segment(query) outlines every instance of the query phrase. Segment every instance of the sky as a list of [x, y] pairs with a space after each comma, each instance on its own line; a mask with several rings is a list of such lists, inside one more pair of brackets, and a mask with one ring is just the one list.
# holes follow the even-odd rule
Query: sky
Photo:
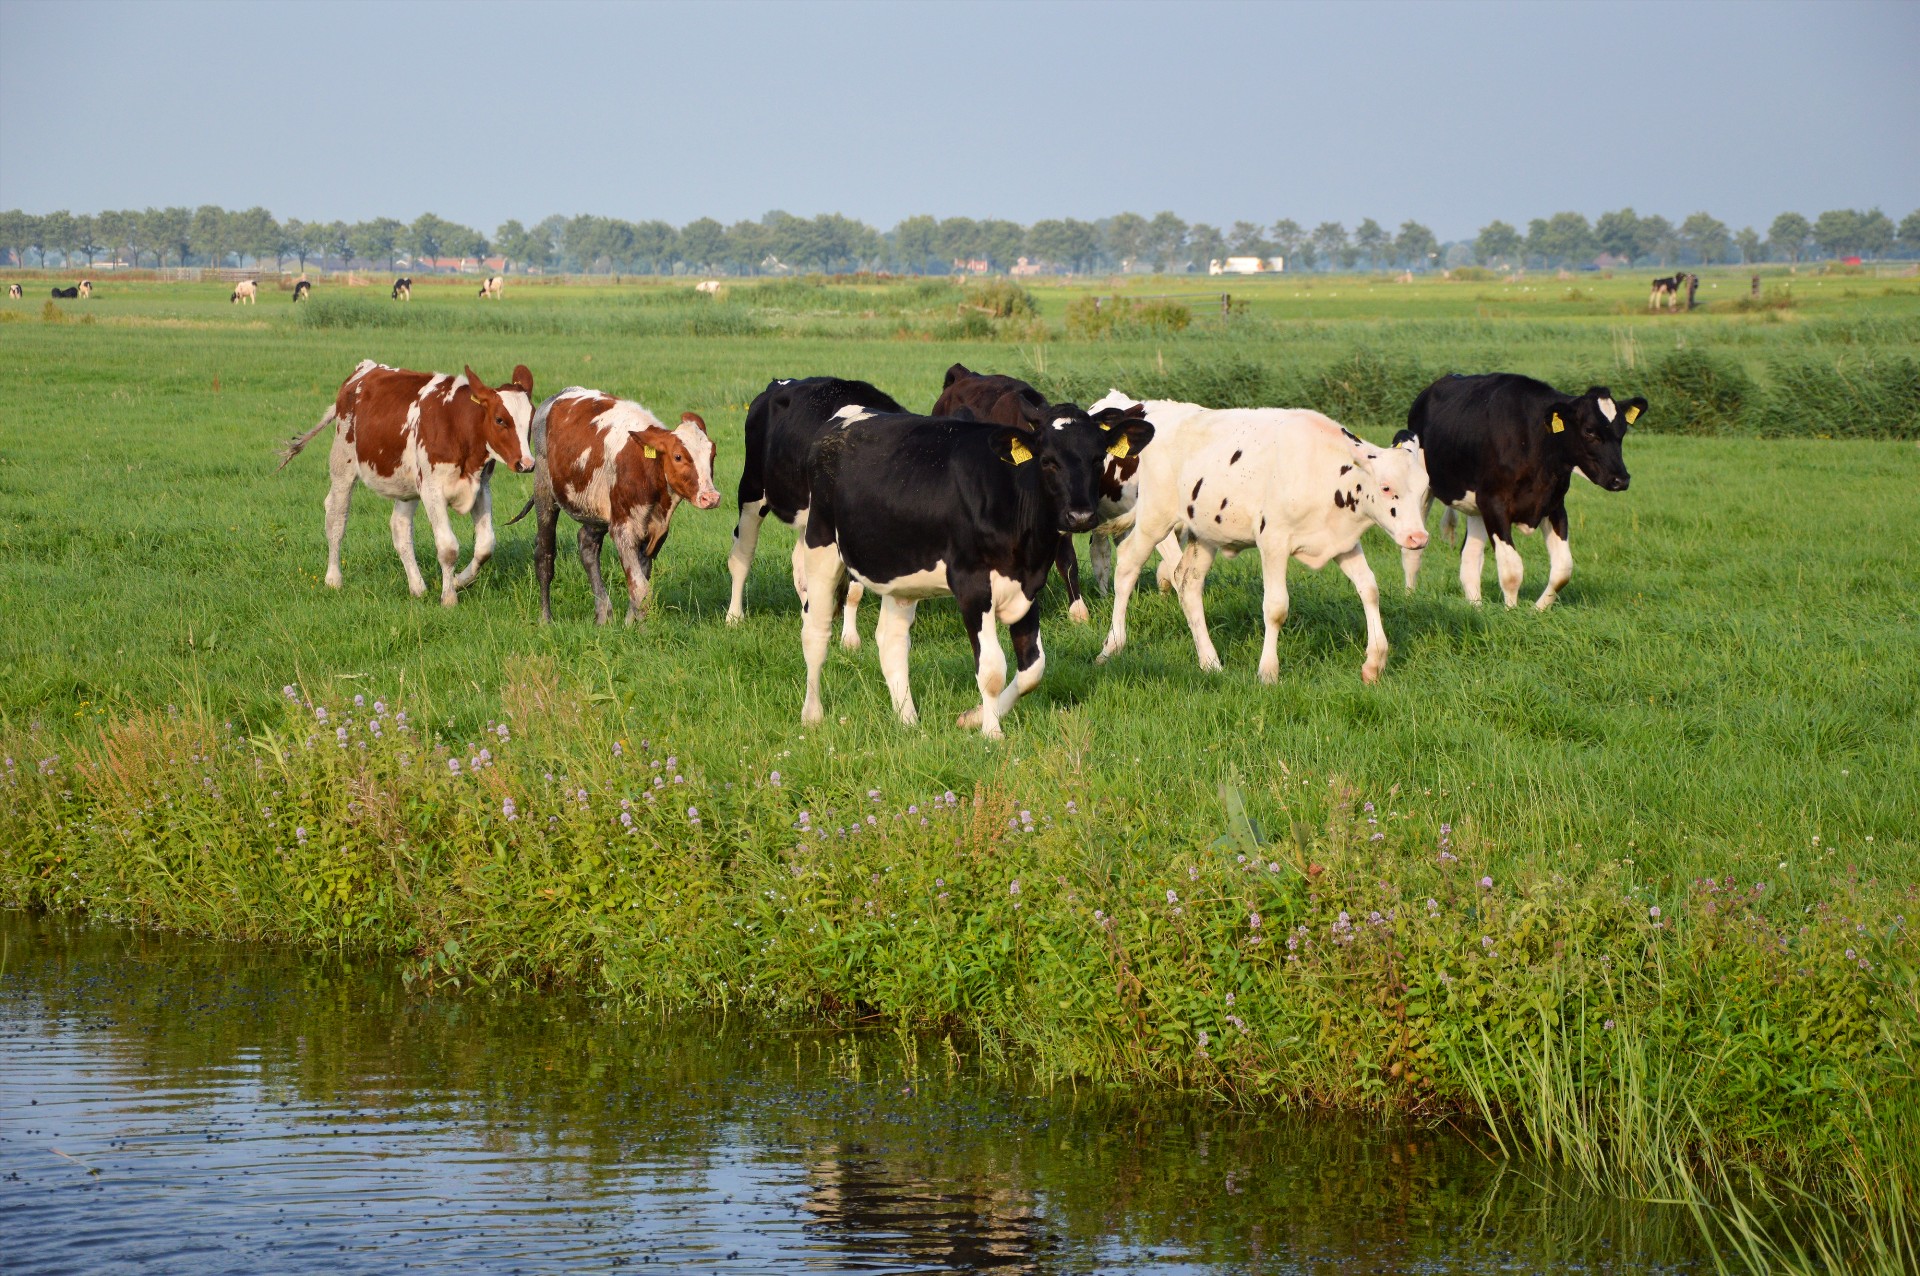
[[1920, 204], [1920, 4], [1910, 0], [1714, 3], [1134, 3], [832, 3], [610, 3], [0, 0], [0, 206], [36, 212], [212, 203], [316, 221], [436, 213], [490, 234], [503, 220], [586, 213], [672, 222], [838, 212], [885, 228], [914, 213], [1032, 220], [1171, 210], [1191, 221], [1422, 221], [1444, 239], [1469, 237], [1487, 222], [1629, 207], [1678, 219], [1703, 208], [1736, 228], [1792, 211], [1880, 207], [1897, 221]]

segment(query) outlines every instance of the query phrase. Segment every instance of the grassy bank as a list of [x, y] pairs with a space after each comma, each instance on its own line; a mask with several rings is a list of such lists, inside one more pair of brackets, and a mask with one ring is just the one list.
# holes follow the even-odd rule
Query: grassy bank
[[[47, 322], [34, 302], [0, 332], [0, 736], [12, 765], [0, 801], [0, 899], [232, 935], [399, 953], [431, 984], [566, 983], [637, 1001], [876, 1015], [959, 1030], [1052, 1076], [1187, 1085], [1273, 1100], [1474, 1112], [1631, 1187], [1675, 1191], [1671, 1154], [1838, 1184], [1856, 1162], [1913, 1190], [1911, 1166], [1864, 1149], [1913, 1114], [1913, 918], [1920, 797], [1917, 455], [1908, 417], [1920, 284], [1844, 277], [1795, 281], [1792, 307], [1645, 316], [1644, 283], [1234, 282], [1231, 316], [1194, 299], [1187, 328], [1068, 339], [1066, 309], [1100, 287], [1034, 289], [1035, 314], [1006, 313], [952, 285], [778, 282], [695, 301], [683, 285], [517, 287], [498, 305], [424, 286], [411, 306], [325, 285], [312, 307], [229, 307], [224, 289], [127, 285]], [[773, 376], [838, 371], [927, 404], [956, 359], [1083, 395], [1109, 386], [1223, 402], [1304, 401], [1381, 436], [1432, 372], [1497, 367], [1647, 394], [1654, 405], [1628, 444], [1629, 494], [1571, 493], [1575, 579], [1549, 615], [1467, 607], [1442, 544], [1413, 596], [1386, 591], [1392, 658], [1379, 686], [1362, 686], [1360, 606], [1338, 574], [1295, 572], [1277, 687], [1257, 684], [1258, 568], [1248, 555], [1217, 570], [1207, 602], [1227, 671], [1203, 676], [1172, 600], [1139, 599], [1128, 653], [1095, 670], [1105, 604], [1078, 630], [1047, 596], [1048, 676], [993, 746], [948, 725], [973, 694], [970, 652], [947, 603], [923, 607], [912, 671], [926, 726], [899, 728], [870, 650], [831, 656], [824, 728], [800, 731], [798, 624], [781, 529], [767, 532], [743, 627], [723, 626], [730, 516], [683, 510], [655, 574], [656, 608], [638, 629], [597, 631], [578, 567], [560, 564], [552, 628], [539, 629], [524, 524], [452, 611], [407, 599], [379, 503], [362, 494], [348, 532], [344, 591], [320, 586], [322, 461], [275, 470], [274, 445], [315, 422], [346, 371], [363, 356], [423, 368], [531, 366], [542, 393], [579, 381], [708, 418], [723, 489], [737, 480], [744, 404]], [[527, 481], [498, 475], [496, 507], [517, 509]], [[1195, 284], [1153, 280], [1122, 288], [1137, 300]], [[1399, 580], [1391, 546], [1369, 545], [1382, 581]], [[1860, 372], [1856, 407], [1822, 397]], [[1533, 589], [1545, 578], [1542, 547], [1525, 542]]]

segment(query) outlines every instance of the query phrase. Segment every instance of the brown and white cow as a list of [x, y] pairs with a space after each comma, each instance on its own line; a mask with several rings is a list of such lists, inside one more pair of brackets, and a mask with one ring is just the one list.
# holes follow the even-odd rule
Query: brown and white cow
[[625, 572], [629, 601], [627, 623], [638, 621], [647, 603], [653, 562], [663, 547], [675, 507], [683, 498], [701, 509], [713, 509], [721, 500], [712, 480], [715, 448], [701, 416], [688, 411], [671, 431], [641, 404], [582, 387], [571, 387], [539, 405], [531, 432], [537, 457], [534, 496], [510, 524], [537, 506], [536, 566], [543, 624], [552, 620], [550, 593], [556, 554], [557, 521], [563, 509], [579, 523], [578, 552], [594, 592], [596, 624], [608, 624], [612, 609], [602, 572], [604, 542], [610, 532]]
[[[441, 602], [452, 607], [458, 589], [470, 584], [494, 548], [489, 481], [496, 460], [524, 474], [534, 468], [530, 443], [533, 377], [524, 364], [515, 367], [511, 381], [496, 388], [487, 386], [469, 367], [459, 376], [394, 369], [365, 359], [343, 384], [334, 402], [315, 427], [286, 447], [282, 467], [329, 424], [335, 428], [325, 509], [329, 548], [326, 585], [341, 587], [341, 548], [353, 487], [360, 482], [394, 502], [390, 523], [394, 545], [415, 597], [427, 591], [414, 555], [413, 518], [416, 506], [424, 506], [433, 531], [441, 574]], [[475, 533], [472, 559], [456, 576], [459, 549], [448, 511], [472, 515]]]
[[484, 279], [479, 288], [478, 295], [481, 299], [499, 299], [503, 296], [504, 281], [503, 277], [495, 276]]
[[253, 280], [245, 280], [236, 284], [230, 296], [230, 303], [241, 304], [257, 304], [257, 297], [258, 289], [257, 282]]

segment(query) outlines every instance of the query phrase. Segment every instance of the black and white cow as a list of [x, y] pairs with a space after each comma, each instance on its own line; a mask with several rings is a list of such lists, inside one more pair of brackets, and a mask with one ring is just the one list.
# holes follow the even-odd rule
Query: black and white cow
[[[869, 415], [901, 415], [907, 410], [890, 396], [867, 382], [825, 376], [773, 381], [750, 403], [745, 422], [745, 459], [738, 492], [739, 515], [728, 560], [732, 583], [727, 623], [739, 624], [744, 617], [744, 588], [752, 565], [761, 523], [768, 513], [802, 531], [807, 523], [810, 501], [806, 461], [811, 446], [832, 424]], [[860, 645], [855, 615], [861, 591], [850, 587], [844, 609], [842, 644], [851, 649]], [[793, 584], [803, 603], [807, 596], [800, 541], [796, 541], [792, 562]]]
[[1655, 311], [1664, 303], [1669, 310], [1677, 309], [1680, 291], [1684, 285], [1687, 277], [1684, 272], [1669, 276], [1657, 277], [1652, 281], [1649, 299], [1649, 309]]
[[294, 287], [292, 301], [297, 303], [308, 298], [311, 293], [311, 284], [309, 280], [302, 278], [297, 280]]
[[[1467, 516], [1467, 537], [1462, 549], [1460, 576], [1466, 598], [1479, 604], [1486, 542], [1493, 539], [1498, 578], [1507, 607], [1517, 605], [1525, 565], [1513, 543], [1513, 530], [1529, 532], [1544, 524], [1550, 564], [1548, 584], [1535, 605], [1540, 611], [1550, 607], [1572, 574], [1565, 499], [1575, 470], [1606, 491], [1626, 491], [1630, 480], [1621, 451], [1627, 428], [1648, 408], [1644, 397], [1616, 402], [1608, 388], [1596, 385], [1577, 397], [1567, 395], [1542, 382], [1514, 373], [1442, 376], [1418, 396], [1395, 443], [1416, 438], [1424, 450], [1433, 498]], [[1421, 559], [1421, 549], [1402, 549], [1406, 588], [1413, 590]]]
[[412, 282], [411, 277], [398, 277], [394, 282], [391, 293], [391, 299], [410, 301]]
[[17, 282], [9, 285], [9, 297], [12, 299], [23, 299], [23, 287]]
[[[1139, 407], [1105, 411], [1098, 420], [1071, 404], [1051, 406], [1052, 417], [1034, 431], [958, 418], [847, 417], [820, 436], [807, 461], [811, 505], [802, 541], [806, 583], [802, 629], [807, 675], [802, 721], [821, 721], [820, 672], [829, 644], [833, 601], [852, 580], [882, 596], [875, 643], [894, 706], [903, 723], [917, 723], [908, 672], [910, 629], [919, 601], [941, 595], [954, 596], [974, 650], [981, 705], [960, 716], [959, 725], [998, 739], [1001, 720], [1045, 672], [1036, 602], [1055, 560], [1061, 537], [1096, 527], [1101, 478], [1108, 457], [1136, 454], [1152, 441], [1153, 429]], [[1017, 668], [1011, 682], [997, 630], [1003, 622], [1010, 630]]]

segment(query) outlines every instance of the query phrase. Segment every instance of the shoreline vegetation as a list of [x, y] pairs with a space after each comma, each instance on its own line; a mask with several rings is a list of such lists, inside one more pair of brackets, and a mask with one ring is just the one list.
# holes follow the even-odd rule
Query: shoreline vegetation
[[[1741, 308], [1747, 279], [1703, 271], [1702, 312], [1646, 315], [1645, 280], [1234, 279], [1229, 306], [1144, 278], [974, 292], [948, 281], [779, 280], [696, 297], [687, 282], [513, 286], [499, 303], [424, 285], [410, 304], [320, 280], [310, 303], [231, 307], [225, 286], [103, 281], [89, 302], [0, 304], [0, 604], [0, 902], [209, 935], [394, 955], [417, 987], [463, 996], [500, 987], [577, 988], [613, 1002], [896, 1026], [1056, 1084], [1184, 1088], [1238, 1104], [1387, 1111], [1461, 1124], [1492, 1154], [1540, 1153], [1623, 1198], [1686, 1201], [1730, 1270], [1920, 1269], [1920, 876], [1913, 871], [1920, 778], [1913, 479], [1920, 419], [1920, 280], [1766, 274], [1767, 306]], [[1081, 399], [1108, 389], [1226, 404], [1302, 401], [1380, 439], [1432, 374], [1497, 367], [1652, 400], [1627, 447], [1629, 494], [1572, 493], [1576, 580], [1549, 614], [1467, 606], [1445, 546], [1407, 598], [1390, 545], [1370, 544], [1394, 654], [1378, 687], [1359, 685], [1357, 606], [1345, 581], [1296, 570], [1277, 686], [1252, 681], [1260, 625], [1253, 555], [1220, 567], [1206, 597], [1227, 670], [1200, 674], [1175, 602], [1143, 594], [1127, 655], [1095, 671], [1101, 624], [1070, 627], [1047, 598], [1048, 679], [991, 746], [946, 726], [973, 688], [966, 644], [934, 602], [914, 667], [927, 727], [899, 728], [869, 650], [831, 656], [824, 727], [797, 726], [800, 664], [784, 529], [769, 528], [741, 627], [722, 625], [730, 516], [679, 513], [641, 626], [595, 630], [581, 572], [560, 567], [552, 627], [536, 627], [529, 539], [513, 528], [455, 609], [409, 600], [377, 501], [348, 524], [345, 589], [321, 586], [321, 465], [274, 470], [276, 445], [315, 422], [344, 373], [366, 356], [415, 367], [533, 368], [541, 397], [577, 380], [709, 420], [723, 491], [738, 477], [744, 404], [774, 375], [855, 375], [924, 406], [954, 360]], [[518, 508], [527, 480], [496, 474], [495, 511]], [[1522, 538], [1536, 586], [1545, 554]]]

